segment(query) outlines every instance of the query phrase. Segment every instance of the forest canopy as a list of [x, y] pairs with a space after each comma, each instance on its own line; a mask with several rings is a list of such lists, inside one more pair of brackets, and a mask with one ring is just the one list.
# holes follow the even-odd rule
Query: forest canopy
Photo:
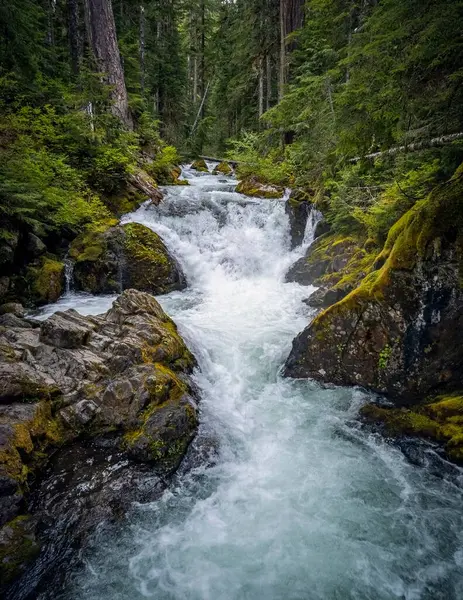
[[437, 182], [447, 179], [463, 159], [463, 1], [443, 0], [209, 0], [11, 0], [0, 5], [0, 232], [2, 272], [13, 271], [18, 242], [30, 233], [39, 236], [53, 252], [88, 224], [110, 218], [115, 209], [115, 198], [127, 195], [127, 183], [141, 167], [161, 184], [170, 182], [171, 169], [183, 159], [201, 154], [225, 155], [243, 163], [240, 175], [253, 174], [268, 182], [305, 188], [319, 204], [334, 228], [384, 240], [390, 226]]

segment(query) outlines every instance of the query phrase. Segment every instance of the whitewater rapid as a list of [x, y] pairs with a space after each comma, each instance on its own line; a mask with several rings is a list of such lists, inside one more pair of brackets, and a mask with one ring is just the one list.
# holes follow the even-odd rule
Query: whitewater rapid
[[[416, 466], [395, 446], [361, 428], [356, 420], [359, 406], [369, 398], [366, 393], [356, 389], [324, 388], [313, 382], [283, 379], [279, 373], [295, 335], [305, 327], [311, 315], [303, 301], [313, 289], [283, 282], [286, 270], [304, 252], [304, 246], [290, 252], [289, 224], [282, 201], [248, 199], [233, 192], [234, 180], [198, 174], [184, 171], [192, 186], [170, 188], [160, 207], [146, 205], [123, 219], [144, 224], [160, 234], [185, 271], [189, 289], [157, 298], [176, 322], [201, 365], [194, 377], [202, 393], [200, 437], [218, 452], [215, 462], [178, 475], [173, 486], [155, 503], [135, 506], [127, 521], [97, 537], [92, 549], [85, 557], [86, 567], [76, 575], [63, 597], [69, 600], [387, 600], [455, 600], [463, 598], [463, 524], [461, 470], [451, 467], [446, 477], [437, 476], [432, 449], [420, 453], [421, 464]], [[106, 311], [114, 298], [68, 294], [56, 305], [44, 309], [43, 316], [70, 306], [87, 314]], [[314, 223], [312, 219], [303, 245], [310, 243]]]

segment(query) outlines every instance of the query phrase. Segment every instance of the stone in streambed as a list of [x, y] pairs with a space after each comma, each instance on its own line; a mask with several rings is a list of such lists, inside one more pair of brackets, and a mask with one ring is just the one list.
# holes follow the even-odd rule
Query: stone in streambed
[[264, 183], [256, 176], [250, 176], [241, 181], [236, 188], [236, 192], [251, 197], [274, 199], [280, 199], [284, 197], [285, 190], [283, 187]]
[[162, 294], [186, 288], [185, 278], [177, 262], [168, 251], [160, 237], [150, 229], [140, 224], [132, 223], [118, 226], [113, 220], [93, 227], [79, 237], [71, 244], [70, 257], [75, 260], [74, 271], [74, 284], [76, 289], [95, 294], [112, 293], [131, 288], [155, 294]]
[[197, 159], [199, 160], [194, 161], [191, 166], [191, 169], [195, 170], [199, 172], [209, 173], [209, 170], [205, 160], [201, 159]]
[[230, 164], [224, 161], [223, 161], [216, 166], [213, 171], [213, 174], [218, 175], [232, 175], [233, 173], [233, 169], [230, 165]]

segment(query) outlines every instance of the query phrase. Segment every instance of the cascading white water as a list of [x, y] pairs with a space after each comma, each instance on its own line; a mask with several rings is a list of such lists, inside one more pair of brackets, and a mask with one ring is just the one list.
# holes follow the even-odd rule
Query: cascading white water
[[[311, 291], [294, 283], [284, 284], [284, 272], [301, 255], [303, 248], [290, 253], [288, 222], [282, 201], [250, 200], [231, 191], [232, 180], [185, 172], [193, 186], [171, 189], [160, 207], [144, 206], [124, 219], [142, 223], [159, 233], [182, 264], [190, 284], [187, 290], [158, 298], [195, 351], [202, 369], [195, 375], [202, 392], [201, 435], [215, 440], [219, 453], [217, 464], [179, 476], [176, 485], [159, 501], [136, 508], [116, 533], [101, 535], [88, 558], [85, 573], [80, 573], [66, 595], [67, 600], [315, 600], [456, 600], [463, 597], [463, 524], [461, 474], [456, 467], [448, 478], [437, 477], [430, 468], [414, 467], [397, 448], [359, 428], [354, 417], [367, 394], [351, 389], [324, 389], [312, 382], [282, 379], [278, 373], [296, 334], [308, 323], [308, 310], [302, 301]], [[105, 311], [112, 299], [70, 295], [57, 308], [72, 306], [89, 313]], [[308, 230], [304, 243], [312, 239]]]

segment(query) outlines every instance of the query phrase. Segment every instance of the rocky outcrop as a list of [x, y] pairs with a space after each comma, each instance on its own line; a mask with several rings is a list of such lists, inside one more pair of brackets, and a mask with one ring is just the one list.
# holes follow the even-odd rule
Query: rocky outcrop
[[274, 199], [279, 199], [284, 197], [285, 191], [283, 187], [263, 183], [257, 176], [249, 176], [241, 181], [236, 188], [236, 192], [251, 197]]
[[403, 436], [420, 437], [439, 443], [443, 448], [446, 458], [459, 463], [463, 463], [463, 396], [457, 393], [449, 396], [442, 396], [431, 399], [425, 403], [407, 408], [393, 408], [389, 406], [381, 406], [373, 404], [365, 405], [360, 412], [363, 421], [371, 425], [387, 436], [394, 438], [402, 438]]
[[191, 169], [193, 169], [199, 172], [209, 173], [209, 169], [206, 162], [202, 159], [198, 159], [191, 164]]
[[148, 228], [140, 224], [132, 223], [120, 226], [116, 221], [109, 221], [93, 227], [75, 239], [70, 248], [69, 255], [74, 262], [74, 289], [96, 294], [113, 293], [132, 288], [155, 294], [162, 294], [185, 288], [186, 282], [180, 267], [167, 249], [159, 236]]
[[56, 302], [64, 291], [65, 285], [65, 266], [63, 262], [51, 257], [45, 256], [29, 265], [26, 272], [25, 278], [28, 287], [27, 296], [31, 302], [37, 305], [41, 305]]
[[296, 189], [291, 191], [290, 196], [285, 205], [285, 211], [288, 216], [290, 222], [291, 250], [301, 245], [304, 239], [307, 223], [310, 213], [313, 208], [313, 195], [303, 190]]
[[233, 173], [233, 169], [229, 163], [223, 161], [218, 164], [213, 170], [213, 174], [218, 175], [232, 175]]
[[[320, 314], [296, 339], [286, 365], [285, 375], [293, 377], [308, 377], [337, 384], [361, 385], [386, 394], [400, 403], [418, 403], [429, 395], [463, 389], [463, 352], [459, 333], [463, 324], [463, 294], [461, 286], [463, 267], [463, 172], [461, 168], [449, 182], [436, 188], [428, 198], [419, 202], [394, 225], [382, 252], [374, 261], [369, 273], [349, 295]], [[319, 267], [314, 264], [312, 275], [319, 274]]]
[[[27, 328], [0, 328], [0, 567], [2, 584], [10, 581], [24, 570], [26, 564], [37, 555], [41, 543], [47, 536], [47, 519], [51, 518], [50, 527], [60, 518], [60, 510], [68, 510], [74, 527], [67, 526], [67, 544], [71, 546], [74, 532], [88, 531], [104, 516], [109, 518], [137, 497], [137, 489], [127, 489], [127, 483], [141, 472], [138, 464], [149, 466], [152, 474], [165, 476], [177, 468], [196, 432], [198, 417], [194, 390], [189, 379], [195, 360], [179, 335], [175, 325], [152, 296], [129, 289], [121, 295], [106, 314], [98, 317], [83, 317], [73, 310], [57, 313], [41, 324], [32, 321]], [[93, 467], [84, 474], [92, 479], [82, 499], [74, 488], [69, 487], [86, 464]], [[116, 473], [115, 463], [124, 470], [126, 482], [106, 490], [105, 485], [121, 475]], [[54, 485], [33, 496], [44, 477], [56, 480]], [[67, 497], [63, 505], [52, 501], [58, 490]], [[134, 467], [130, 475], [127, 470], [129, 465]], [[82, 455], [87, 463], [81, 464]]]

